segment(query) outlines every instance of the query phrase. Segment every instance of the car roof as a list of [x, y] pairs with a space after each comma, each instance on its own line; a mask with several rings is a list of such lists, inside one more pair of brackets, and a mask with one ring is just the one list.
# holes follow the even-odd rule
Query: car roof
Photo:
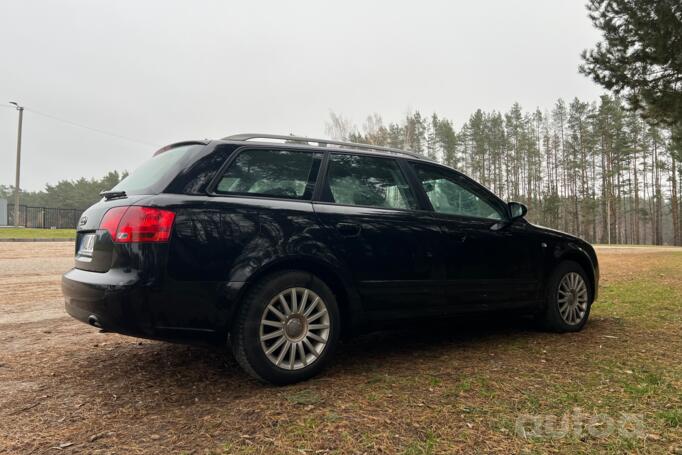
[[284, 146], [288, 148], [307, 148], [318, 151], [338, 151], [354, 153], [360, 152], [374, 155], [387, 156], [400, 156], [406, 158], [435, 163], [435, 161], [417, 152], [376, 145], [333, 140], [331, 139], [322, 139], [299, 136], [266, 134], [256, 133], [247, 133], [228, 136], [221, 139], [220, 142], [239, 144], [245, 144], [263, 146]]

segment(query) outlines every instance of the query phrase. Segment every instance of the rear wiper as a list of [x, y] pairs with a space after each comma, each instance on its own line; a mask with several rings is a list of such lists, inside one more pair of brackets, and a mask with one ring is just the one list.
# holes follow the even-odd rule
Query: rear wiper
[[108, 191], [104, 191], [100, 192], [100, 196], [102, 196], [107, 200], [118, 198], [126, 197], [127, 196], [125, 191], [114, 191], [110, 190]]

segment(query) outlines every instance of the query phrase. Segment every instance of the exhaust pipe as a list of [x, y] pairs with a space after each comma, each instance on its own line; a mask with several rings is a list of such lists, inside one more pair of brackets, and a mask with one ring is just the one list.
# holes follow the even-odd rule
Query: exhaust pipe
[[88, 322], [91, 326], [102, 329], [102, 327], [100, 323], [95, 315], [90, 315], [88, 318]]
[[100, 329], [100, 333], [104, 333], [108, 332], [106, 329], [102, 328], [102, 326], [98, 319], [95, 315], [90, 315], [88, 318], [88, 323], [92, 326]]

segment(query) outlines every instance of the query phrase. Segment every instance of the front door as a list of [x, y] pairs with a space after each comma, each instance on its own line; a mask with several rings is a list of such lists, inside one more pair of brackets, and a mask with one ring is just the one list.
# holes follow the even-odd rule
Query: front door
[[525, 221], [510, 222], [505, 203], [467, 177], [443, 167], [413, 162], [413, 168], [438, 218], [441, 230], [446, 274], [445, 294], [450, 308], [456, 311], [521, 306], [532, 303], [536, 297], [539, 272], [534, 264], [540, 264], [541, 245], [531, 244], [531, 237], [525, 234]]

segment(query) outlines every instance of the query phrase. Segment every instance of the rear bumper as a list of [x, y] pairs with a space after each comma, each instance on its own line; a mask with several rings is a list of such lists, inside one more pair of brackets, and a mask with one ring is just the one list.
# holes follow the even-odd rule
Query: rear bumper
[[62, 289], [65, 299], [65, 308], [68, 314], [78, 320], [101, 328], [105, 330], [140, 337], [154, 338], [153, 316], [148, 301], [146, 289], [140, 285], [137, 275], [117, 270], [111, 270], [105, 273], [92, 272], [76, 269], [72, 269], [64, 274], [62, 278]]
[[180, 282], [169, 280], [152, 280], [122, 269], [112, 269], [104, 273], [88, 271], [74, 268], [62, 275], [62, 289], [65, 299], [65, 311], [75, 319], [104, 330], [137, 337], [175, 342], [224, 345], [235, 302], [244, 283], [238, 282], [225, 283], [215, 282]]

